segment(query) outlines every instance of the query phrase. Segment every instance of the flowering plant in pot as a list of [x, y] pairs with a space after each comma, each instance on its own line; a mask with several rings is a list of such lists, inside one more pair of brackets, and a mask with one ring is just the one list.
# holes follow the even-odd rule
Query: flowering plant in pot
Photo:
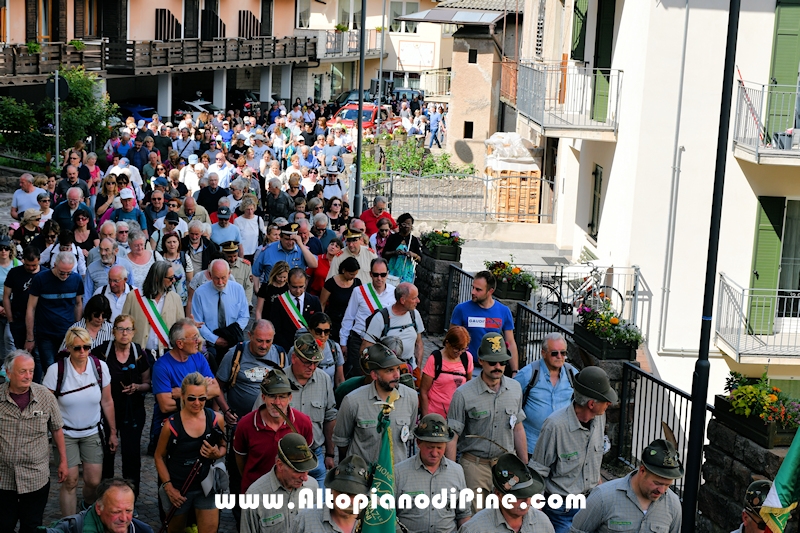
[[513, 254], [509, 261], [484, 261], [485, 268], [493, 274], [497, 280], [497, 284], [494, 295], [499, 298], [504, 298], [525, 300], [529, 299], [531, 291], [538, 287], [535, 277], [529, 272], [514, 264]]
[[434, 230], [427, 232], [423, 232], [420, 236], [420, 240], [425, 254], [439, 260], [447, 260], [456, 261], [460, 260], [461, 247], [464, 242], [458, 231], [448, 231], [446, 228], [441, 230]]
[[644, 341], [644, 337], [640, 329], [634, 324], [622, 318], [612, 307], [611, 300], [600, 293], [597, 298], [590, 302], [584, 302], [577, 310], [579, 321], [574, 326], [574, 337], [577, 344], [599, 359], [622, 359], [635, 360], [636, 349]]

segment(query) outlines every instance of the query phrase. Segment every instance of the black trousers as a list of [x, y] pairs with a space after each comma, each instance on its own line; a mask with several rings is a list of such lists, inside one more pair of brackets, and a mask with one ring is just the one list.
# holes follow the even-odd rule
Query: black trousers
[[[141, 478], [141, 455], [140, 450], [142, 434], [145, 426], [146, 413], [144, 407], [139, 408], [127, 403], [127, 398], [115, 399], [115, 403], [120, 402], [120, 408], [116, 409], [115, 415], [119, 438], [119, 451], [121, 455], [122, 467], [122, 477], [131, 480], [134, 484], [136, 497], [138, 498]], [[114, 471], [115, 453], [111, 452], [107, 445], [109, 436], [108, 423], [105, 427], [106, 435], [104, 451], [102, 478], [106, 479], [114, 477]]]
[[343, 371], [346, 379], [363, 375], [360, 364], [360, 349], [362, 342], [362, 337], [352, 330], [348, 335], [347, 346], [347, 350]]
[[18, 519], [20, 523], [19, 533], [36, 533], [38, 527], [42, 525], [43, 515], [48, 499], [50, 484], [49, 480], [42, 488], [32, 492], [21, 494], [11, 490], [0, 490], [0, 499], [5, 509], [0, 515], [0, 533], [13, 533]]

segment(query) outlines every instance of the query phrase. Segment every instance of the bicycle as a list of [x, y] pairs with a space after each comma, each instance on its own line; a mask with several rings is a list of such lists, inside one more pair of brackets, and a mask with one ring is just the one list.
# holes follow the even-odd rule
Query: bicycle
[[[582, 263], [592, 269], [589, 275], [581, 278], [569, 278], [564, 275], [563, 268], [549, 279], [540, 280], [541, 295], [536, 305], [538, 311], [547, 317], [554, 320], [561, 316], [573, 316], [575, 310], [583, 305], [595, 307], [605, 300], [609, 300], [612, 308], [620, 315], [624, 313], [625, 300], [621, 292], [612, 286], [603, 284], [604, 279], [611, 269], [600, 270], [592, 262]], [[568, 296], [561, 288], [566, 285], [573, 292]]]

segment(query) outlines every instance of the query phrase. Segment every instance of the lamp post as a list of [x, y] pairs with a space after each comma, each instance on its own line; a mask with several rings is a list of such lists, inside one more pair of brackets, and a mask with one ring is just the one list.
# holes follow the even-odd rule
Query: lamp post
[[703, 447], [705, 436], [706, 409], [710, 364], [708, 359], [711, 336], [711, 325], [718, 256], [718, 250], [728, 142], [739, 19], [741, 0], [730, 0], [720, 113], [713, 191], [709, 239], [705, 280], [705, 288], [701, 320], [701, 330], [699, 352], [693, 376], [691, 417], [686, 459], [682, 525], [682, 533], [694, 533], [695, 528], [697, 501], [699, 489]]
[[362, 198], [361, 169], [362, 151], [363, 123], [364, 85], [364, 68], [366, 44], [365, 41], [366, 9], [366, 0], [361, 0], [361, 16], [359, 32], [359, 69], [358, 73], [359, 79], [359, 93], [357, 123], [357, 146], [355, 166], [356, 165], [355, 189], [353, 197], [353, 213], [358, 217], [362, 212], [363, 203]]

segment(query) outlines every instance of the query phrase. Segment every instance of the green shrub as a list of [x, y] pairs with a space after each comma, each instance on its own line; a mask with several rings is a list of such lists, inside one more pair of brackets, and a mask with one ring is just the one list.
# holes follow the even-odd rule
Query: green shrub
[[68, 42], [68, 44], [73, 46], [75, 47], [77, 51], [83, 51], [86, 47], [85, 43], [80, 40], [74, 39]]
[[41, 51], [41, 47], [40, 43], [33, 41], [31, 42], [26, 43], [26, 46], [28, 53], [33, 54], [40, 53]]

